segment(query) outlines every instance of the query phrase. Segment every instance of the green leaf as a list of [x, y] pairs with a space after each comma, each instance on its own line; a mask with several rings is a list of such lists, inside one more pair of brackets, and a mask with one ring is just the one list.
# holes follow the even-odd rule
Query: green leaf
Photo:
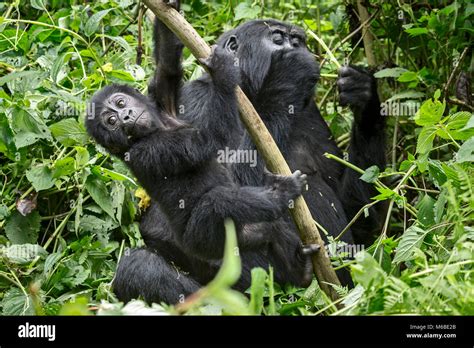
[[379, 200], [379, 201], [383, 200], [390, 199], [395, 196], [396, 196], [396, 193], [392, 190], [388, 188], [380, 187], [376, 186], [377, 191], [381, 192], [380, 193], [380, 194], [372, 198], [374, 200]]
[[374, 76], [375, 78], [379, 78], [394, 77], [392, 78], [398, 77], [404, 73], [409, 71], [406, 69], [397, 67], [395, 68], [389, 68], [383, 69], [375, 73]]
[[88, 136], [83, 125], [78, 123], [75, 119], [69, 118], [51, 125], [49, 128], [55, 138], [65, 146], [83, 145], [87, 142]]
[[249, 307], [252, 313], [257, 315], [261, 314], [263, 307], [263, 301], [265, 289], [265, 284], [267, 276], [266, 271], [262, 268], [260, 267], [252, 269], [251, 273], [250, 302]]
[[5, 293], [4, 297], [1, 303], [3, 309], [2, 314], [6, 316], [21, 315], [35, 315], [33, 304], [31, 297], [27, 295], [19, 289], [14, 287], [9, 290]]
[[253, 19], [257, 18], [261, 10], [260, 6], [256, 5], [257, 6], [252, 6], [245, 2], [241, 2], [236, 6], [234, 10], [235, 14], [234, 21], [238, 21], [242, 19]]
[[37, 210], [26, 216], [21, 215], [17, 210], [6, 220], [5, 230], [8, 238], [12, 244], [26, 244], [24, 243], [36, 244], [40, 227], [41, 218]]
[[356, 258], [357, 263], [351, 266], [352, 274], [355, 281], [361, 285], [366, 289], [368, 289], [373, 286], [377, 287], [385, 282], [386, 274], [375, 259], [367, 251], [357, 253]]
[[87, 21], [84, 27], [84, 31], [85, 35], [89, 37], [97, 31], [99, 27], [100, 22], [107, 14], [107, 13], [111, 11], [113, 9], [107, 9], [98, 12], [92, 15]]
[[465, 162], [474, 162], [474, 137], [465, 142], [460, 148], [457, 153], [455, 159], [456, 157], [456, 162], [460, 163]]
[[428, 33], [428, 29], [426, 28], [410, 28], [405, 30], [409, 35], [413, 37]]
[[41, 10], [45, 10], [44, 0], [30, 0], [31, 6], [36, 9]]
[[441, 103], [441, 102], [437, 100], [432, 100], [430, 99], [425, 102], [422, 105], [415, 115], [414, 119], [416, 124], [422, 126], [430, 126], [435, 124], [439, 122], [444, 112], [446, 106], [445, 102]]
[[0, 78], [0, 86], [2, 86], [6, 83], [13, 81], [18, 80], [22, 78], [30, 79], [34, 77], [37, 77], [42, 74], [42, 73], [38, 71], [29, 70], [27, 71], [17, 71], [11, 72], [11, 73]]
[[66, 157], [55, 162], [55, 163], [52, 169], [52, 177], [54, 178], [58, 178], [62, 176], [68, 176], [75, 172], [75, 162], [74, 158], [70, 157]]
[[417, 205], [418, 211], [418, 212], [417, 216], [419, 221], [424, 227], [428, 227], [433, 225], [435, 223], [434, 210], [436, 200], [431, 197], [427, 194], [424, 195], [424, 196]]
[[73, 54], [73, 52], [67, 52], [57, 57], [51, 69], [50, 74], [52, 80], [55, 84], [59, 84], [60, 81], [64, 79], [67, 75], [64, 71], [64, 67], [66, 63], [71, 57]]
[[407, 91], [395, 94], [390, 98], [385, 101], [387, 102], [403, 99], [416, 99], [421, 98], [425, 96], [425, 93], [411, 90], [412, 91]]
[[439, 224], [442, 220], [444, 216], [443, 215], [447, 201], [447, 196], [445, 192], [443, 191], [437, 198], [434, 209], [434, 215], [435, 223]]
[[422, 229], [418, 227], [413, 225], [408, 228], [402, 236], [397, 248], [395, 257], [393, 261], [394, 263], [398, 263], [408, 261], [413, 259], [415, 254], [415, 249], [418, 249], [421, 245], [427, 233], [427, 232]]
[[378, 167], [379, 166], [374, 165], [366, 169], [364, 173], [360, 178], [361, 180], [366, 182], [369, 183], [374, 183], [377, 179], [379, 175], [380, 171]]
[[4, 250], [3, 255], [9, 262], [19, 264], [25, 264], [33, 261], [37, 257], [48, 253], [39, 245], [35, 244], [24, 243], [26, 244], [15, 244], [8, 247]]
[[108, 73], [107, 73], [109, 77], [111, 77], [121, 81], [132, 82], [136, 81], [135, 80], [135, 79], [128, 71], [118, 70], [113, 70]]
[[75, 158], [78, 169], [87, 165], [90, 159], [90, 157], [89, 153], [86, 148], [78, 146], [76, 148], [75, 146], [76, 154]]
[[91, 172], [102, 179], [106, 181], [113, 180], [124, 181], [128, 181], [135, 185], [137, 185], [135, 181], [127, 176], [115, 171], [102, 167], [98, 166], [94, 166], [91, 170]]
[[437, 131], [436, 127], [432, 126], [432, 127], [423, 127], [418, 137], [417, 144], [416, 152], [419, 154], [426, 154], [430, 152], [432, 150], [433, 146], [433, 141], [435, 137]]
[[400, 82], [407, 82], [416, 81], [417, 79], [417, 73], [409, 71], [407, 71], [400, 75], [397, 80]]
[[48, 166], [44, 165], [41, 165], [30, 168], [26, 173], [26, 176], [33, 186], [36, 191], [45, 190], [50, 188], [54, 185], [54, 181], [52, 171]]
[[447, 177], [439, 161], [430, 160], [428, 165], [428, 169], [431, 176], [433, 177], [435, 185], [439, 188], [447, 181]]
[[51, 135], [49, 130], [42, 119], [38, 117], [31, 112], [18, 108], [13, 108], [12, 116], [12, 130], [16, 133], [14, 138], [15, 144], [18, 149], [32, 144], [41, 139], [51, 139]]
[[115, 218], [115, 214], [112, 200], [111, 196], [104, 182], [93, 176], [89, 176], [86, 181], [85, 185], [87, 190], [93, 199], [110, 217]]

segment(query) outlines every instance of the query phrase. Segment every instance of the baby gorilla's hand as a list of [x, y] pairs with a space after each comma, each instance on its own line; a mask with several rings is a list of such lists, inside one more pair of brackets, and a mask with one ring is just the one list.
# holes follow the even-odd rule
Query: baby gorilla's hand
[[376, 82], [374, 77], [368, 72], [361, 68], [353, 66], [344, 66], [340, 69], [337, 83], [339, 94], [339, 102], [341, 106], [348, 106], [363, 109], [372, 100], [377, 98]]
[[220, 83], [224, 82], [228, 85], [234, 85], [238, 84], [239, 74], [239, 70], [238, 66], [237, 61], [234, 55], [227, 50], [220, 46], [214, 45], [212, 48], [212, 52], [209, 57], [204, 59], [200, 58], [199, 61], [208, 71], [216, 83]]
[[287, 206], [289, 202], [299, 196], [306, 189], [307, 181], [307, 175], [300, 172], [302, 171], [297, 170], [290, 176], [284, 176], [267, 173], [265, 178], [266, 184], [272, 191], [275, 197], [282, 204]]
[[178, 12], [180, 8], [180, 1], [178, 0], [164, 0], [164, 4], [165, 3], [169, 6], [177, 10]]

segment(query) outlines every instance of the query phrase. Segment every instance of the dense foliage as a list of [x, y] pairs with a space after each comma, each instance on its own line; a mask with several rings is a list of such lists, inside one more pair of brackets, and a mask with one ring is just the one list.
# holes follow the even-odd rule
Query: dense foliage
[[[155, 306], [146, 309], [142, 303], [134, 302], [121, 309], [109, 287], [118, 261], [126, 247], [142, 245], [137, 223], [147, 198], [123, 164], [89, 140], [83, 125], [86, 102], [96, 90], [112, 82], [127, 83], [145, 92], [148, 79], [153, 70], [150, 19], [139, 10], [138, 2], [130, 0], [77, 1], [73, 0], [17, 0], [0, 4], [0, 303], [2, 314], [89, 314], [98, 309], [98, 313], [172, 312], [175, 308]], [[196, 302], [177, 309], [188, 313], [319, 314], [474, 314], [474, 165], [474, 122], [470, 82], [474, 67], [472, 44], [474, 3], [460, 1], [398, 2], [370, 1], [369, 12], [374, 54], [377, 60], [380, 92], [388, 119], [389, 142], [387, 150], [388, 168], [359, 168], [361, 179], [374, 184], [379, 193], [371, 204], [388, 204], [389, 208], [384, 228], [378, 240], [349, 263], [333, 260], [334, 267], [350, 267], [356, 284], [354, 289], [337, 288], [346, 307], [339, 309], [320, 291], [316, 281], [307, 289], [281, 287], [271, 281], [271, 270], [254, 269], [250, 300], [228, 289], [239, 273], [239, 257], [232, 252], [235, 243], [230, 224], [225, 265], [214, 281], [201, 291]], [[187, 19], [210, 44], [224, 31], [252, 18], [272, 17], [292, 22], [306, 28], [309, 46], [321, 62], [327, 54], [312, 37], [314, 33], [326, 42], [338, 61], [364, 65], [366, 57], [360, 32], [348, 37], [360, 24], [345, 1], [273, 1], [207, 2], [192, 0], [181, 5]], [[350, 112], [337, 106], [336, 79], [337, 69], [330, 60], [324, 60], [322, 75], [315, 98], [341, 147], [347, 148], [352, 117]], [[184, 63], [187, 78], [191, 80], [202, 73], [194, 57], [185, 51]]]

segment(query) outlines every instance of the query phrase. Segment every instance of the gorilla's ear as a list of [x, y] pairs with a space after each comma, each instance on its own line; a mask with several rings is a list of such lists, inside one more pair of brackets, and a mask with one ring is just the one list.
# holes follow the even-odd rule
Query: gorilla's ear
[[237, 51], [239, 45], [238, 44], [237, 38], [235, 35], [231, 35], [227, 40], [224, 45], [224, 48], [228, 50], [229, 52], [234, 53]]

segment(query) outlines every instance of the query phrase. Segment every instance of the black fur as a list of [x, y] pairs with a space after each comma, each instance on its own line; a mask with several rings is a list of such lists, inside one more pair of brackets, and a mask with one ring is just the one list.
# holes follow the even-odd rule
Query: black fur
[[[269, 129], [292, 169], [299, 169], [308, 174], [309, 190], [304, 195], [313, 216], [332, 236], [338, 235], [352, 217], [375, 193], [371, 186], [359, 180], [357, 173], [322, 156], [326, 152], [342, 156], [333, 139], [313, 100], [319, 69], [313, 57], [306, 47], [304, 33], [300, 28], [274, 20], [259, 20], [246, 23], [222, 35], [217, 46], [231, 52], [240, 69], [240, 84]], [[182, 288], [173, 285], [177, 278], [171, 279], [170, 265], [175, 265], [188, 273], [185, 282], [192, 278], [203, 285], [214, 276], [220, 264], [216, 254], [211, 251], [205, 231], [196, 231], [197, 239], [178, 239], [172, 228], [181, 217], [161, 206], [166, 202], [154, 201], [142, 220], [141, 231], [148, 248], [142, 252], [155, 253], [157, 259], [167, 261], [167, 266], [152, 268], [142, 266], [140, 253], [133, 253], [121, 260], [114, 286], [119, 298], [126, 300], [141, 295], [156, 302], [162, 300], [173, 303]], [[253, 142], [237, 120], [237, 110], [228, 95], [223, 98], [216, 98], [207, 75], [198, 80], [181, 84], [182, 70], [179, 61], [183, 45], [161, 22], [156, 22], [155, 31], [157, 71], [149, 89], [150, 96], [156, 103], [157, 110], [177, 115], [179, 120], [209, 133], [208, 145], [211, 154], [225, 147], [246, 150], [256, 149]], [[245, 289], [250, 284], [250, 269], [254, 266], [272, 265], [276, 272], [276, 281], [280, 283], [289, 282], [300, 286], [308, 268], [294, 225], [286, 214], [284, 218], [270, 222], [277, 214], [260, 217], [259, 223], [241, 226], [239, 241], [242, 250], [243, 274], [236, 288]], [[349, 154], [350, 161], [363, 168], [373, 165], [383, 167], [385, 140], [384, 132], [385, 122], [381, 115], [374, 77], [362, 70], [354, 67], [346, 67], [341, 70], [338, 84], [341, 104], [352, 106], [355, 116]], [[227, 165], [228, 172], [221, 166], [212, 166], [205, 175], [228, 176], [230, 172], [239, 185], [264, 187], [267, 177], [263, 161], [259, 158], [254, 168], [247, 163]], [[361, 217], [342, 238], [346, 243], [370, 244], [381, 226], [383, 207], [371, 207], [369, 217]], [[159, 279], [163, 292], [151, 289], [146, 281], [131, 284], [130, 274], [143, 273], [141, 279]], [[220, 198], [236, 207], [247, 200], [247, 196], [230, 196], [222, 192]], [[350, 284], [351, 280], [347, 273], [339, 272], [343, 284]], [[218, 111], [225, 104], [228, 115], [224, 122]], [[192, 188], [181, 185], [178, 195], [186, 195]], [[271, 239], [259, 236], [273, 230]], [[249, 218], [244, 214], [240, 214], [235, 220]], [[215, 245], [222, 246], [223, 241], [215, 239]], [[276, 28], [284, 33], [272, 34]], [[246, 237], [252, 241], [245, 245]], [[281, 47], [274, 48], [276, 41]]]
[[[173, 123], [170, 116], [147, 98], [131, 88], [114, 85], [105, 88], [94, 96], [86, 124], [89, 133], [110, 152], [123, 158], [141, 184], [158, 204], [162, 220], [160, 224], [167, 236], [165, 253], [169, 253], [169, 247], [178, 253], [167, 259], [158, 254], [164, 245], [147, 240], [150, 249], [139, 249], [125, 254], [120, 262], [114, 282], [114, 288], [119, 298], [125, 301], [141, 295], [148, 301], [162, 301], [174, 303], [179, 298], [195, 291], [198, 284], [208, 281], [219, 267], [223, 254], [225, 239], [224, 222], [225, 218], [232, 218], [236, 224], [240, 249], [244, 265], [244, 277], [237, 287], [242, 291], [247, 287], [251, 268], [259, 266], [267, 268], [270, 264], [275, 266], [275, 278], [282, 282], [292, 282], [299, 285], [306, 284], [310, 278], [310, 262], [296, 235], [286, 235], [287, 227], [283, 221], [277, 221], [306, 185], [306, 176], [298, 171], [288, 177], [267, 174], [267, 184], [259, 187], [242, 186], [234, 182], [230, 171], [216, 160], [216, 148], [229, 141], [225, 138], [233, 135], [233, 126], [238, 120], [234, 90], [238, 80], [238, 71], [233, 64], [233, 57], [217, 46], [209, 63], [210, 75], [194, 82], [206, 97], [206, 112], [200, 117], [207, 118], [206, 122], [197, 126], [185, 120], [196, 119], [196, 115], [188, 115], [193, 109], [182, 115], [182, 119]], [[178, 278], [170, 261], [190, 273], [189, 277]], [[185, 256], [188, 262], [181, 262], [180, 257]], [[118, 101], [123, 100], [123, 105], [119, 107]], [[113, 124], [107, 124], [112, 116]]]

